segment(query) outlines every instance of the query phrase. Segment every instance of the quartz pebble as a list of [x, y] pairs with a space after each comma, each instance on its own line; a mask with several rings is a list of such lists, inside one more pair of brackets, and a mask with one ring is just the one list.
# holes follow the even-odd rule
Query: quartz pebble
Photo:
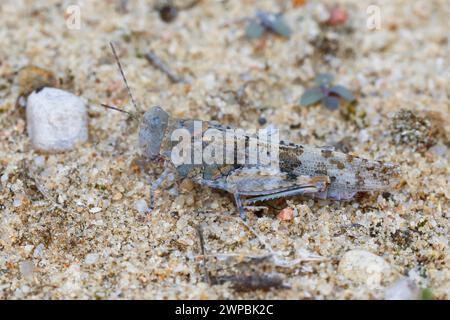
[[100, 256], [96, 253], [90, 253], [86, 255], [85, 259], [85, 263], [88, 265], [90, 265], [96, 263], [99, 257]]
[[419, 299], [420, 295], [420, 290], [412, 280], [405, 277], [403, 277], [398, 280], [394, 282], [391, 286], [386, 289], [385, 294], [385, 300], [415, 300]]
[[144, 214], [149, 212], [150, 210], [148, 206], [146, 201], [144, 199], [140, 199], [140, 200], [135, 201], [135, 207], [137, 211], [141, 214]]
[[289, 221], [293, 220], [294, 216], [294, 210], [291, 208], [288, 207], [283, 209], [278, 213], [277, 218], [282, 221]]
[[85, 142], [88, 138], [86, 105], [80, 98], [68, 92], [54, 88], [45, 88], [35, 91], [28, 96], [26, 112], [27, 118], [27, 130], [33, 146], [36, 150], [51, 153], [66, 151], [74, 148], [76, 144]]
[[390, 266], [385, 260], [378, 256], [369, 252], [362, 250], [353, 250], [346, 252], [340, 261], [338, 269], [340, 274], [350, 280], [361, 283], [365, 283], [368, 285], [379, 285], [385, 275], [386, 276], [390, 271]]
[[34, 271], [34, 265], [32, 261], [30, 260], [26, 260], [21, 262], [20, 261], [19, 269], [21, 274], [24, 278], [29, 280], [32, 279]]

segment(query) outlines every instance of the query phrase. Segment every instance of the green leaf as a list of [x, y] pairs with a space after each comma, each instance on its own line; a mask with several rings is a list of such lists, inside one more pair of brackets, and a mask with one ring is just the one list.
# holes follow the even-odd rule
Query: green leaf
[[355, 98], [351, 92], [346, 88], [340, 85], [336, 85], [331, 88], [330, 91], [331, 92], [338, 95], [342, 98], [350, 102], [355, 100]]
[[252, 39], [260, 38], [264, 31], [264, 27], [258, 22], [257, 21], [253, 21], [248, 24], [248, 25], [245, 32], [247, 38]]
[[327, 87], [329, 87], [333, 81], [333, 77], [334, 78], [331, 74], [325, 73], [323, 74], [318, 74], [315, 79], [316, 84], [320, 86], [323, 85]]
[[305, 91], [301, 97], [300, 101], [300, 105], [303, 106], [307, 106], [312, 105], [320, 101], [324, 96], [320, 88], [313, 88]]
[[267, 25], [268, 28], [272, 31], [277, 34], [285, 37], [288, 38], [290, 37], [292, 32], [290, 28], [286, 25], [281, 16], [277, 16], [275, 20]]
[[323, 99], [322, 100], [322, 104], [327, 108], [331, 110], [335, 110], [338, 108], [339, 104], [339, 100], [335, 97], [331, 96], [328, 96]]

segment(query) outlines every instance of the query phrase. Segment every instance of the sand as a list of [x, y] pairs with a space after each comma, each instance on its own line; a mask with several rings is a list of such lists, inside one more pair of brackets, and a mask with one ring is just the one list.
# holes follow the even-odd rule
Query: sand
[[[119, 9], [116, 1], [45, 1], [5, 0], [0, 8], [0, 299], [256, 299], [383, 299], [387, 288], [406, 275], [420, 288], [427, 288], [436, 299], [450, 299], [449, 220], [450, 216], [449, 131], [450, 60], [449, 25], [450, 6], [448, 1], [340, 1], [349, 13], [348, 27], [326, 28], [319, 24], [332, 1], [310, 1], [293, 9], [291, 1], [202, 1], [193, 8], [181, 11], [173, 23], [162, 22], [151, 1], [129, 1], [128, 10]], [[281, 130], [282, 136], [289, 141], [321, 146], [330, 144], [364, 157], [398, 163], [402, 170], [402, 182], [396, 189], [383, 194], [370, 194], [350, 202], [315, 201], [296, 198], [275, 203], [276, 208], [265, 214], [248, 212], [250, 230], [239, 220], [229, 195], [183, 181], [171, 181], [156, 193], [156, 209], [149, 214], [144, 212], [149, 203], [149, 179], [136, 164], [140, 157], [137, 140], [137, 125], [122, 114], [101, 108], [100, 103], [111, 103], [133, 111], [107, 42], [114, 41], [135, 97], [145, 109], [158, 104], [177, 117], [213, 120], [245, 128], [262, 128], [260, 116]], [[53, 71], [59, 80], [58, 86], [82, 97], [89, 106], [89, 142], [63, 154], [40, 154], [31, 149], [23, 110], [14, 106], [20, 91], [16, 72], [29, 64]], [[298, 100], [318, 72], [334, 73], [336, 82], [350, 88], [358, 98], [356, 106], [332, 112], [320, 106], [299, 107]], [[381, 257], [390, 268], [376, 283], [356, 282], [338, 271], [344, 253], [357, 248]], [[286, 288], [240, 292], [229, 282], [213, 285], [207, 284], [197, 227], [202, 227], [207, 257], [205, 268], [213, 278], [236, 274], [270, 274], [281, 278]], [[285, 12], [285, 20], [294, 32], [289, 40], [270, 34], [253, 41], [246, 40], [244, 18], [253, 16], [256, 9]], [[408, 109], [429, 124], [412, 131], [413, 139], [399, 139], [393, 122], [398, 111]], [[173, 83], [142, 56], [150, 49], [188, 82]], [[80, 30], [67, 28], [65, 11], [70, 4], [80, 5], [81, 21]], [[366, 25], [368, 5], [377, 4], [381, 10], [381, 29], [369, 30]], [[280, 222], [276, 214], [285, 207], [294, 209], [294, 219]], [[148, 177], [154, 177], [162, 171], [161, 163], [148, 164]], [[248, 257], [274, 255], [258, 263]], [[417, 144], [432, 135], [431, 143]], [[243, 96], [238, 94], [247, 82]]]

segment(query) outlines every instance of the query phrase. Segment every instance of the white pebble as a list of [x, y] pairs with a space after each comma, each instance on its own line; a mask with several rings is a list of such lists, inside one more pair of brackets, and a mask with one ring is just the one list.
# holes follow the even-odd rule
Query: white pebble
[[364, 129], [360, 131], [358, 135], [358, 139], [361, 144], [366, 143], [368, 140], [369, 142], [370, 137], [368, 132], [366, 132], [368, 131]]
[[94, 207], [90, 209], [89, 212], [92, 213], [97, 213], [103, 210], [101, 209], [103, 208], [98, 207]]
[[34, 158], [34, 163], [36, 167], [43, 167], [45, 165], [45, 161], [46, 161], [44, 156], [38, 156]]
[[46, 152], [60, 152], [72, 149], [76, 144], [85, 142], [88, 138], [87, 119], [86, 107], [82, 99], [68, 92], [59, 89], [51, 88], [43, 88], [42, 90], [33, 92], [28, 98], [26, 111], [27, 123], [27, 130], [32, 144], [35, 149]]
[[19, 268], [21, 274], [24, 278], [29, 280], [32, 279], [34, 270], [34, 265], [32, 261], [30, 260], [26, 260], [21, 262], [20, 261]]
[[438, 156], [444, 156], [447, 151], [447, 147], [443, 144], [437, 144], [429, 149], [430, 152]]
[[202, 80], [204, 87], [205, 85], [206, 90], [213, 90], [216, 84], [216, 78], [214, 74], [210, 73], [211, 74], [208, 74], [201, 79]]
[[135, 207], [137, 211], [141, 214], [145, 214], [145, 213], [149, 212], [149, 208], [146, 201], [144, 199], [140, 199], [135, 202]]
[[339, 263], [338, 270], [341, 275], [350, 280], [361, 283], [365, 283], [370, 286], [378, 286], [383, 279], [383, 277], [390, 273], [390, 266], [385, 260], [378, 256], [369, 252], [362, 250], [352, 250], [345, 253]]
[[420, 294], [420, 290], [412, 280], [406, 277], [403, 277], [395, 282], [388, 288], [386, 289], [385, 294], [385, 300], [415, 300], [419, 299]]
[[86, 255], [85, 259], [85, 263], [89, 265], [92, 264], [96, 263], [99, 257], [100, 256], [96, 253], [90, 253]]
[[33, 257], [37, 258], [41, 258], [43, 255], [43, 251], [45, 247], [42, 243], [38, 245], [35, 249], [33, 255]]
[[21, 206], [22, 205], [22, 201], [20, 197], [18, 197], [14, 199], [13, 202], [13, 206], [16, 207], [16, 208]]

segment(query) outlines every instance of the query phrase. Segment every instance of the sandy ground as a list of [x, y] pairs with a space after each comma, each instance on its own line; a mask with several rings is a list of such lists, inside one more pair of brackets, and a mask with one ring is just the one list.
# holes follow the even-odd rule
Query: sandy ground
[[[293, 8], [290, 1], [203, 1], [190, 10], [182, 11], [173, 23], [163, 23], [149, 1], [129, 1], [128, 11], [119, 8], [116, 1], [45, 1], [7, 0], [0, 3], [0, 297], [4, 299], [125, 298], [163, 299], [168, 298], [206, 299], [227, 298], [325, 299], [384, 298], [385, 289], [404, 275], [439, 299], [450, 299], [449, 221], [450, 215], [449, 135], [450, 55], [450, 5], [448, 1], [340, 1], [349, 11], [349, 27], [327, 29], [318, 25], [328, 1], [307, 1], [306, 5]], [[127, 110], [132, 110], [107, 42], [114, 41], [135, 95], [142, 106], [160, 105], [177, 117], [214, 120], [246, 128], [260, 128], [259, 116], [278, 127], [285, 138], [297, 143], [339, 146], [364, 157], [400, 163], [403, 181], [397, 189], [385, 194], [371, 194], [347, 203], [295, 199], [274, 203], [278, 209], [262, 215], [248, 212], [250, 231], [236, 216], [231, 198], [226, 194], [180, 182], [167, 183], [157, 195], [155, 212], [145, 215], [136, 210], [149, 201], [149, 184], [136, 163], [139, 158], [136, 126], [122, 114], [102, 109], [99, 103], [128, 104]], [[14, 107], [20, 89], [16, 72], [31, 63], [56, 73], [62, 87], [81, 96], [89, 105], [89, 142], [72, 151], [55, 155], [40, 155], [31, 149], [23, 112]], [[331, 112], [319, 106], [301, 107], [297, 103], [304, 89], [310, 86], [316, 72], [334, 73], [337, 82], [350, 88], [358, 98], [356, 109]], [[376, 284], [351, 281], [337, 270], [342, 256], [351, 249], [361, 249], [382, 257], [391, 269]], [[206, 281], [196, 227], [201, 224], [208, 256], [206, 267], [212, 278], [238, 274], [277, 274], [288, 288], [239, 292], [228, 282], [211, 286]], [[257, 8], [274, 11], [285, 10], [285, 19], [294, 31], [289, 40], [271, 35], [252, 41], [245, 39], [242, 18], [252, 16]], [[401, 143], [393, 129], [394, 114], [401, 109], [411, 110], [431, 125], [415, 132], [415, 139]], [[189, 78], [191, 83], [174, 84], [141, 56], [150, 48], [178, 73]], [[67, 28], [65, 9], [74, 2], [81, 6], [81, 30]], [[381, 30], [369, 30], [366, 26], [368, 4], [377, 4], [381, 9]], [[277, 211], [287, 206], [295, 210], [293, 221], [279, 221]], [[247, 257], [269, 254], [271, 249], [278, 258], [257, 263]], [[161, 166], [152, 163], [148, 169], [151, 177], [161, 171]], [[232, 94], [249, 82], [242, 100]], [[432, 142], [418, 149], [419, 142], [431, 138]]]

